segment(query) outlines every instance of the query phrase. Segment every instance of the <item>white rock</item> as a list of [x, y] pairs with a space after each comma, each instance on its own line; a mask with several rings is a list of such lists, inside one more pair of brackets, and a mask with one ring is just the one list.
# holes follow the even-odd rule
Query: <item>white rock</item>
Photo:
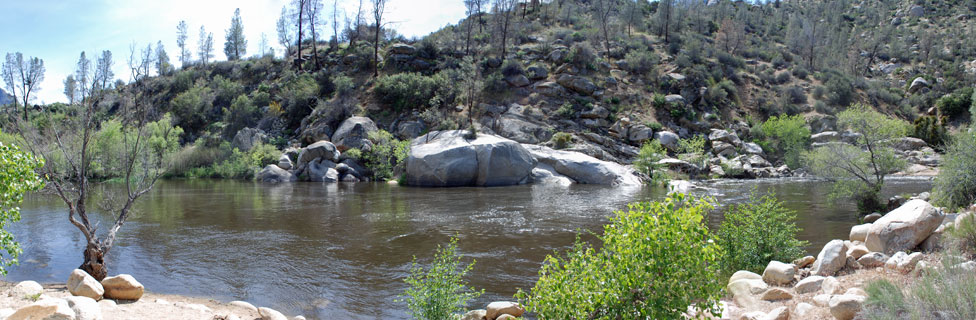
[[476, 309], [478, 310], [473, 310], [466, 313], [462, 316], [461, 320], [480, 320], [485, 319], [487, 312], [486, 310], [482, 309]]
[[108, 299], [104, 299], [97, 302], [102, 309], [113, 309], [117, 307], [117, 303], [113, 300]]
[[806, 303], [798, 303], [794, 309], [794, 315], [799, 319], [805, 319], [805, 316], [811, 311], [815, 308], [813, 305]]
[[77, 296], [74, 296], [65, 298], [69, 306], [75, 314], [76, 320], [102, 320], [103, 318], [101, 307], [95, 300], [87, 297]]
[[101, 284], [87, 273], [85, 271], [78, 269], [74, 269], [70, 275], [66, 285], [68, 290], [72, 295], [88, 297], [97, 301], [103, 298], [105, 291], [102, 284]]
[[11, 290], [10, 295], [17, 298], [25, 298], [29, 297], [38, 296], [43, 292], [43, 287], [35, 281], [21, 281]]
[[879, 267], [884, 266], [889, 257], [883, 253], [877, 252], [870, 252], [860, 257], [857, 261], [862, 267], [867, 268], [875, 268]]
[[761, 299], [765, 301], [772, 301], [791, 300], [793, 299], [793, 295], [783, 288], [774, 287], [770, 288], [763, 293]]
[[137, 300], [141, 298], [144, 293], [144, 286], [133, 277], [127, 274], [121, 274], [116, 276], [104, 278], [101, 283], [105, 291], [105, 297], [118, 300]]
[[829, 303], [830, 298], [831, 299], [832, 295], [826, 294], [821, 294], [814, 296], [813, 300], [815, 304], [816, 305], [822, 307], [828, 307]]
[[211, 309], [201, 304], [187, 304], [186, 303], [185, 308], [193, 310], [196, 310], [205, 313], [210, 313]]
[[768, 285], [763, 281], [759, 279], [740, 279], [742, 280], [737, 280], [729, 284], [727, 288], [729, 293], [733, 295], [733, 301], [738, 305], [744, 308], [749, 308], [755, 306], [759, 300], [754, 295], [761, 293], [768, 289]]
[[519, 317], [525, 312], [524, 308], [516, 302], [499, 301], [489, 303], [486, 309], [486, 319], [493, 320], [504, 314], [513, 315], [511, 316]]
[[762, 277], [765, 282], [772, 285], [783, 285], [788, 284], [793, 281], [793, 278], [796, 270], [794, 265], [776, 261], [770, 261], [763, 273]]
[[856, 260], [860, 258], [866, 254], [870, 252], [867, 248], [866, 246], [862, 245], [858, 244], [860, 245], [855, 245], [849, 248], [847, 252], [847, 256], [851, 257]]
[[976, 271], [976, 261], [969, 261], [964, 263], [960, 263], [952, 267], [954, 269], [963, 270], [971, 272]]
[[924, 200], [911, 200], [898, 208], [890, 212], [877, 221], [873, 223], [865, 239], [865, 244], [870, 251], [891, 254], [895, 252], [913, 249], [921, 243], [935, 231], [943, 221], [945, 215], [939, 210]]
[[798, 269], [803, 268], [812, 264], [816, 259], [815, 257], [811, 256], [807, 256], [798, 259], [792, 262], [795, 264]]
[[826, 278], [821, 276], [810, 276], [801, 280], [795, 285], [794, 290], [797, 294], [802, 294], [820, 291], [823, 283]]
[[846, 265], [846, 255], [847, 247], [842, 240], [832, 240], [825, 245], [818, 255], [810, 272], [815, 275], [826, 276], [832, 276]]
[[833, 315], [835, 319], [842, 320], [851, 320], [861, 311], [863, 302], [867, 298], [857, 295], [835, 295], [829, 299], [829, 306], [831, 315]]
[[857, 287], [852, 287], [847, 290], [844, 294], [847, 295], [857, 295], [865, 297], [869, 296], [868, 295], [865, 290], [862, 289]]
[[761, 311], [754, 311], [743, 314], [739, 319], [742, 320], [764, 320], [767, 314]]
[[73, 310], [69, 307], [68, 302], [62, 299], [50, 298], [43, 299], [18, 309], [5, 320], [75, 320], [75, 314]]
[[258, 310], [255, 306], [250, 303], [243, 301], [233, 301], [229, 303], [229, 305], [238, 307], [249, 310], [255, 312], [259, 311]]
[[920, 252], [915, 252], [908, 255], [901, 259], [897, 263], [897, 270], [904, 273], [907, 273], [911, 271], [915, 268], [916, 264], [924, 258], [923, 254]]
[[784, 306], [774, 309], [768, 313], [762, 320], [788, 320], [790, 317], [790, 313], [788, 308]]
[[740, 280], [747, 279], [762, 280], [761, 276], [755, 273], [749, 271], [743, 270], [741, 270], [736, 272], [730, 277], [729, 282], [730, 284], [735, 281]]
[[867, 234], [873, 224], [865, 224], [857, 225], [851, 228], [849, 237], [851, 241], [859, 241], [864, 242], [867, 236]]
[[0, 319], [6, 319], [15, 312], [15, 310], [11, 308], [2, 308], [4, 309], [0, 309]]
[[298, 315], [300, 316], [293, 317], [292, 320], [307, 320], [304, 316]]
[[263, 307], [259, 308], [258, 307], [258, 311], [261, 316], [261, 320], [289, 320], [283, 314], [273, 309]]
[[840, 293], [841, 288], [841, 284], [836, 278], [831, 276], [824, 279], [822, 286], [822, 290], [824, 294], [832, 295]]

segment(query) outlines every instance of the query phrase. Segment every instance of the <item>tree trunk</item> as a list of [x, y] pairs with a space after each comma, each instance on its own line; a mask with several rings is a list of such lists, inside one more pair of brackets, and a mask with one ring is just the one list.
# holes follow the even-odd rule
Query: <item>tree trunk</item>
[[84, 252], [84, 262], [79, 268], [90, 275], [98, 281], [100, 281], [107, 276], [107, 269], [104, 260], [104, 250], [96, 245], [88, 244]]

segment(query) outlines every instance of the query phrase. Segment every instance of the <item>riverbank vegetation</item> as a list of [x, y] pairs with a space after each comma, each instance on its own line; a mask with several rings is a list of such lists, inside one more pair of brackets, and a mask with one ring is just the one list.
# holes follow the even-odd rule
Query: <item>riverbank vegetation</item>
[[723, 276], [727, 277], [740, 270], [762, 273], [769, 261], [792, 261], [803, 256], [806, 242], [797, 240], [797, 233], [801, 230], [795, 225], [796, 213], [789, 209], [772, 194], [759, 195], [754, 189], [747, 202], [732, 206], [725, 212], [723, 221], [715, 233], [716, 243], [725, 249], [721, 261]]
[[948, 146], [940, 174], [934, 181], [933, 194], [935, 201], [941, 205], [954, 209], [968, 206], [976, 201], [976, 132], [963, 131], [954, 136]]
[[485, 291], [477, 291], [467, 285], [463, 277], [473, 268], [475, 261], [465, 265], [457, 251], [457, 238], [453, 236], [446, 246], [438, 246], [434, 260], [427, 269], [418, 264], [415, 258], [410, 270], [410, 275], [404, 280], [409, 287], [402, 295], [400, 302], [405, 302], [413, 318], [420, 320], [433, 320], [460, 319], [460, 315], [465, 309], [469, 301], [478, 297]]
[[36, 171], [45, 164], [43, 160], [21, 150], [15, 146], [0, 142], [0, 249], [5, 253], [0, 256], [0, 275], [6, 276], [8, 267], [18, 263], [18, 257], [21, 252], [20, 246], [15, 240], [13, 234], [6, 230], [10, 223], [18, 222], [21, 218], [19, 204], [26, 193], [39, 190], [44, 187], [44, 182]]

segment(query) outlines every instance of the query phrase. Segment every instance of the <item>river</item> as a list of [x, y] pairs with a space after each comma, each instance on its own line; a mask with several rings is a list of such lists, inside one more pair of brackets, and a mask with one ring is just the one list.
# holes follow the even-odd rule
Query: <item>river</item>
[[[161, 182], [138, 203], [136, 214], [128, 220], [108, 257], [109, 274], [129, 273], [153, 292], [208, 297], [223, 301], [242, 300], [312, 319], [405, 319], [405, 305], [393, 301], [401, 293], [414, 256], [422, 263], [429, 261], [437, 246], [457, 234], [459, 249], [467, 261], [478, 260], [468, 279], [471, 285], [487, 292], [471, 306], [482, 308], [488, 301], [509, 300], [517, 288], [531, 288], [546, 255], [571, 245], [579, 230], [600, 231], [608, 216], [630, 202], [662, 198], [666, 190], [658, 187], [624, 188], [584, 185], [566, 187], [538, 185], [509, 187], [432, 189], [400, 187], [381, 183], [334, 184], [305, 183], [270, 185], [233, 181], [190, 180]], [[61, 283], [81, 263], [85, 237], [67, 221], [64, 205], [51, 195], [30, 194], [22, 206], [23, 220], [9, 227], [23, 247], [20, 266], [11, 267], [5, 281], [35, 280], [44, 283]], [[858, 222], [853, 204], [828, 202], [829, 184], [806, 180], [725, 180], [704, 183], [695, 193], [711, 196], [723, 205], [744, 201], [751, 192], [773, 192], [798, 214], [799, 238], [810, 241], [811, 254], [832, 238], [847, 239], [849, 228]], [[893, 179], [884, 190], [886, 196], [927, 191], [932, 187], [929, 179]], [[109, 214], [96, 214], [102, 232], [111, 225]], [[122, 190], [116, 185], [100, 185], [100, 192], [111, 194]], [[721, 223], [721, 209], [710, 217], [710, 225]]]

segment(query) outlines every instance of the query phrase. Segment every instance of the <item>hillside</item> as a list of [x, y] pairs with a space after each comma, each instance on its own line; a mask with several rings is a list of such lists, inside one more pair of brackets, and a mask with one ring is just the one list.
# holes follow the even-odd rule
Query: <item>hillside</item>
[[[710, 134], [710, 129], [727, 129], [745, 141], [753, 141], [752, 128], [774, 115], [802, 115], [814, 134], [835, 129], [835, 114], [858, 102], [887, 114], [911, 121], [931, 116], [917, 132], [935, 147], [941, 135], [923, 135], [934, 127], [953, 128], [967, 123], [976, 69], [976, 40], [972, 39], [974, 8], [965, 1], [777, 1], [759, 5], [733, 1], [635, 3], [609, 0], [585, 2], [569, 1], [519, 4], [507, 11], [474, 16], [415, 41], [404, 39], [391, 30], [384, 30], [377, 78], [372, 75], [372, 43], [365, 41], [374, 29], [346, 30], [342, 43], [320, 42], [314, 55], [305, 40], [298, 63], [294, 46], [287, 59], [264, 57], [196, 65], [117, 87], [99, 105], [111, 113], [124, 103], [151, 104], [157, 117], [169, 112], [184, 131], [183, 144], [197, 147], [188, 168], [230, 155], [229, 147], [200, 156], [202, 150], [219, 149], [222, 141], [262, 141], [280, 150], [330, 139], [343, 120], [351, 116], [368, 116], [380, 128], [405, 141], [433, 130], [468, 129], [497, 134], [527, 144], [543, 144], [576, 151], [604, 160], [628, 164], [637, 156], [640, 146], [663, 132], [685, 138]], [[782, 159], [770, 158], [773, 165], [782, 164]]]
[[6, 105], [15, 102], [13, 97], [5, 91], [2, 89], [0, 89], [0, 105]]

